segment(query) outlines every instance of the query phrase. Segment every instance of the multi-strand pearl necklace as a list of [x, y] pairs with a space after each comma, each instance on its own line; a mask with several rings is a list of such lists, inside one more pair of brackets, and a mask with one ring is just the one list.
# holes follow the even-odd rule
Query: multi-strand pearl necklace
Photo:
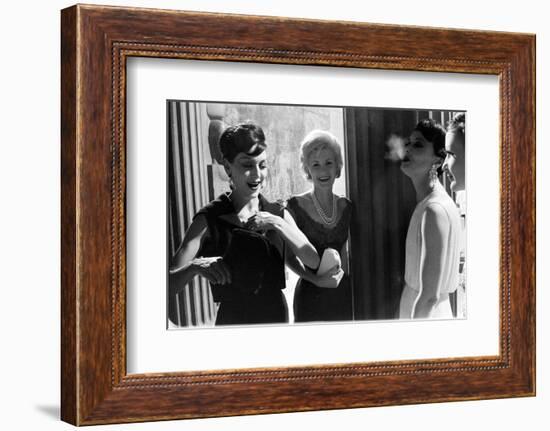
[[324, 211], [316, 197], [314, 192], [311, 193], [314, 205], [317, 212], [324, 224], [329, 225], [333, 225], [336, 220], [337, 216], [336, 205], [336, 197], [334, 194], [332, 195], [333, 199], [332, 204], [332, 212], [330, 217], [326, 215], [325, 211]]

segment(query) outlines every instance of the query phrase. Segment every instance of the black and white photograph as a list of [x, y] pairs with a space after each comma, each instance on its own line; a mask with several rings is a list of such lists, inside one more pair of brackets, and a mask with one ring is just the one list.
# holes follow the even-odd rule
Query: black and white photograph
[[58, 431], [84, 425], [124, 431], [251, 431], [367, 429], [449, 431], [490, 427], [499, 431], [545, 430], [550, 422], [550, 264], [550, 170], [543, 167], [550, 154], [550, 128], [543, 126], [550, 113], [550, 29], [545, 2], [411, 1], [363, 2], [301, 2], [294, 0], [110, 0], [80, 4], [64, 0], [44, 1], [4, 3], [2, 90], [2, 255], [3, 399], [2, 430]]
[[290, 105], [237, 102], [168, 100], [166, 104], [167, 160], [167, 328], [207, 328], [256, 325], [294, 325], [374, 321], [446, 320], [467, 318], [465, 147], [465, 110]]

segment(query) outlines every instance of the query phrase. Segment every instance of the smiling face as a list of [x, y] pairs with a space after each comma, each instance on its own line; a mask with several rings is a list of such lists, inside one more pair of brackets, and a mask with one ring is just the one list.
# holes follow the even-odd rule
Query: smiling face
[[250, 155], [242, 152], [237, 154], [232, 163], [226, 162], [226, 170], [232, 179], [233, 187], [233, 192], [244, 198], [251, 199], [258, 196], [267, 177], [267, 169], [266, 152], [264, 151], [257, 155]]
[[414, 130], [405, 145], [405, 154], [401, 164], [401, 169], [408, 177], [418, 177], [427, 175], [432, 165], [440, 162], [440, 158], [434, 153], [434, 145], [424, 137], [421, 132]]
[[454, 191], [461, 191], [465, 189], [465, 135], [458, 130], [452, 130], [446, 133], [445, 145], [448, 155], [444, 164], [444, 170], [449, 173], [451, 180], [451, 186]]
[[338, 168], [336, 158], [333, 151], [325, 147], [323, 147], [318, 150], [312, 152], [308, 157], [306, 167], [314, 187], [328, 188], [332, 189], [334, 182], [338, 175]]

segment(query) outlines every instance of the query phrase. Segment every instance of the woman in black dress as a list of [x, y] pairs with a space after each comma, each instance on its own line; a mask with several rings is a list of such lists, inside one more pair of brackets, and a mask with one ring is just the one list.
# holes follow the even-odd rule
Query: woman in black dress
[[269, 202], [259, 193], [267, 176], [266, 144], [264, 134], [261, 128], [250, 122], [227, 128], [220, 138], [220, 147], [224, 160], [224, 167], [231, 183], [231, 192], [223, 194], [203, 208], [197, 213], [185, 235], [181, 246], [170, 269], [170, 295], [177, 293], [197, 274], [209, 279], [214, 299], [219, 305], [215, 325], [266, 323], [288, 323], [288, 311], [282, 290], [285, 286], [284, 264], [285, 258], [296, 255], [307, 265], [315, 267], [319, 264], [319, 256], [305, 236], [297, 227], [291, 215], [280, 205]]
[[307, 178], [312, 182], [312, 189], [288, 200], [287, 207], [294, 217], [298, 226], [317, 250], [318, 256], [323, 256], [324, 251], [330, 248], [337, 261], [339, 255], [341, 264], [336, 264], [327, 272], [320, 273], [318, 268], [294, 259], [290, 266], [301, 277], [297, 285], [294, 297], [294, 313], [296, 322], [327, 321], [344, 321], [352, 319], [352, 303], [349, 279], [346, 274], [348, 265], [347, 250], [346, 244], [348, 240], [352, 206], [351, 201], [344, 197], [338, 196], [333, 193], [334, 182], [340, 175], [343, 162], [340, 144], [330, 132], [316, 130], [307, 135], [301, 145], [301, 163]]

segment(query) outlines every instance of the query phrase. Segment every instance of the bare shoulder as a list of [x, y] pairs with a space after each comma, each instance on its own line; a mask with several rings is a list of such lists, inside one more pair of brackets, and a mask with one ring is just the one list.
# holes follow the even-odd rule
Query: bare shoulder
[[447, 212], [444, 206], [438, 203], [434, 202], [428, 204], [425, 209], [425, 216], [428, 218], [432, 219], [436, 218], [447, 217]]
[[445, 208], [441, 205], [437, 203], [432, 203], [427, 206], [424, 213], [425, 227], [426, 231], [443, 231], [447, 230], [450, 224], [449, 217], [447, 212]]
[[351, 208], [352, 206], [352, 202], [347, 197], [343, 196], [338, 196], [337, 194], [337, 203], [339, 211], [342, 211], [349, 207]]

